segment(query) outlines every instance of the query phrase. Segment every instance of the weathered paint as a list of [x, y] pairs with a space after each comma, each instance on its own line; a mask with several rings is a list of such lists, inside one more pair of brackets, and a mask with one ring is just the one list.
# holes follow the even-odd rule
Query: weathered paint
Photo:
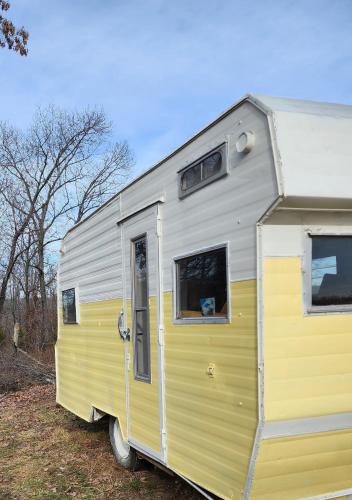
[[127, 435], [126, 423], [125, 386], [125, 372], [124, 349], [117, 328], [117, 318], [122, 305], [121, 299], [82, 304], [80, 306], [80, 323], [76, 325], [63, 325], [62, 316], [60, 309], [59, 337], [56, 345], [57, 361], [57, 376], [59, 381], [57, 393], [57, 401], [71, 411], [86, 420], [90, 419], [92, 406], [111, 415], [118, 415], [124, 435]]
[[[167, 464], [173, 469], [206, 488], [226, 498], [241, 498], [244, 485], [257, 422], [256, 377], [256, 285], [255, 280], [231, 283], [231, 324], [184, 325], [174, 324], [172, 318], [172, 293], [164, 293], [165, 318], [166, 423], [168, 451]], [[89, 419], [92, 406], [118, 417], [126, 434], [124, 355], [123, 344], [117, 332], [116, 319], [121, 306], [121, 301], [101, 301], [88, 304], [81, 304], [81, 321], [79, 325], [60, 325], [60, 337], [57, 345], [60, 386], [58, 402], [83, 418]], [[129, 390], [134, 392], [133, 403], [130, 407], [130, 437], [155, 451], [160, 450], [157, 348], [156, 333], [151, 333], [152, 384], [133, 380], [133, 345], [129, 343], [131, 359], [129, 378]], [[150, 297], [151, 332], [156, 332], [156, 300]], [[215, 363], [215, 375], [212, 379], [206, 373], [209, 363]]]
[[266, 420], [278, 420], [331, 414], [352, 411], [351, 389], [352, 385], [352, 314], [336, 314], [304, 315], [303, 294], [302, 259], [298, 257], [276, 258], [266, 258], [264, 264], [264, 351], [265, 363], [264, 374], [265, 386], [264, 399]]
[[[172, 320], [172, 293], [165, 294], [165, 362], [166, 384], [166, 411], [168, 454], [168, 463], [170, 467], [198, 484], [224, 498], [242, 498], [257, 422], [256, 317], [256, 280], [249, 280], [231, 284], [231, 324], [175, 325]], [[210, 362], [215, 365], [215, 376], [210, 378], [206, 371]]]
[[[125, 360], [124, 344], [118, 333], [117, 318], [122, 306], [122, 300], [111, 300], [80, 304], [80, 323], [76, 325], [64, 325], [61, 319], [59, 337], [56, 347], [57, 355], [57, 371], [60, 382], [57, 394], [57, 401], [71, 411], [86, 420], [90, 420], [93, 407], [119, 418], [124, 436], [127, 438]], [[160, 420], [159, 409], [157, 344], [156, 327], [156, 300], [151, 296], [150, 302], [151, 361], [152, 377], [151, 384], [134, 380], [133, 340], [128, 344], [130, 359], [129, 381], [130, 421], [130, 437], [156, 451], [160, 450]]]
[[352, 430], [346, 431], [330, 432], [261, 441], [250, 498], [258, 500], [295, 500], [319, 496], [330, 492], [334, 498], [333, 492], [344, 490], [352, 487]]

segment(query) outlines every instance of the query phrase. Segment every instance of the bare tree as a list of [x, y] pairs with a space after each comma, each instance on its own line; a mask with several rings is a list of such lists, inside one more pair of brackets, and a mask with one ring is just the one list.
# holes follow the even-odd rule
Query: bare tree
[[128, 174], [132, 161], [131, 153], [126, 142], [111, 143], [111, 126], [102, 110], [88, 110], [81, 112], [66, 112], [51, 106], [45, 109], [39, 109], [34, 119], [32, 127], [26, 134], [21, 134], [5, 124], [0, 124], [0, 167], [4, 181], [0, 185], [0, 195], [7, 207], [7, 216], [10, 221], [10, 226], [7, 257], [0, 288], [0, 314], [3, 309], [8, 283], [16, 265], [21, 259], [25, 276], [18, 279], [26, 299], [31, 292], [28, 279], [30, 268], [35, 270], [39, 286], [38, 294], [41, 306], [43, 340], [47, 342], [47, 289], [52, 279], [46, 280], [46, 271], [52, 267], [54, 261], [50, 258], [50, 249], [63, 235], [68, 225], [79, 221], [117, 190]]
[[4, 0], [0, 0], [0, 47], [4, 48], [7, 47], [9, 49], [19, 53], [22, 56], [26, 56], [28, 53], [27, 45], [29, 36], [28, 32], [22, 27], [17, 30], [12, 21], [4, 17], [1, 13], [8, 11], [10, 7], [10, 3]]

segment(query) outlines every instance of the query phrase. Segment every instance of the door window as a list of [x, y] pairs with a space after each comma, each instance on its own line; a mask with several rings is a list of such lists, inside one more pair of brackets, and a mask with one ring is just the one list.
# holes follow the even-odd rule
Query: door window
[[134, 348], [135, 370], [135, 378], [141, 380], [150, 382], [150, 349], [149, 326], [149, 311], [148, 288], [147, 246], [147, 237], [143, 236], [132, 242], [133, 246], [133, 306]]

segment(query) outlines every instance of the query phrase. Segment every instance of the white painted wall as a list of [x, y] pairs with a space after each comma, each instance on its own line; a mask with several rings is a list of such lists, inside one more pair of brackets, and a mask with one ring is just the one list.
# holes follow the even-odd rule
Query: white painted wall
[[334, 234], [347, 235], [352, 234], [352, 212], [327, 212], [291, 211], [279, 210], [271, 216], [262, 227], [262, 251], [263, 257], [292, 257], [294, 256], [303, 257], [307, 249], [307, 240], [309, 232], [316, 235], [329, 235]]
[[[63, 244], [65, 251], [61, 259], [60, 270], [60, 290], [79, 285], [80, 302], [88, 302], [122, 296], [121, 263], [121, 230], [117, 223], [120, 217], [132, 212], [148, 202], [163, 195], [165, 200], [161, 207], [162, 221], [162, 271], [164, 291], [172, 289], [173, 265], [174, 257], [229, 241], [230, 261], [230, 277], [232, 281], [255, 278], [256, 272], [256, 235], [255, 224], [277, 196], [276, 178], [268, 124], [266, 115], [248, 102], [243, 102], [240, 106], [211, 127], [175, 155], [121, 192], [113, 201], [66, 235]], [[228, 175], [206, 186], [181, 200], [178, 196], [178, 171], [204, 154], [226, 141], [228, 145]], [[249, 130], [255, 133], [255, 148], [245, 156], [236, 152], [235, 143], [241, 132]]]

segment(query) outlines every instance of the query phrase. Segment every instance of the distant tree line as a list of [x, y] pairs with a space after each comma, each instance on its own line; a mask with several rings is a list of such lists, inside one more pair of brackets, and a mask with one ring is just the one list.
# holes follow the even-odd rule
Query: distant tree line
[[56, 270], [58, 257], [59, 241], [70, 227], [80, 221], [114, 194], [126, 180], [133, 162], [130, 148], [126, 142], [111, 142], [112, 127], [102, 110], [90, 110], [70, 112], [51, 106], [37, 111], [30, 127], [25, 131], [18, 130], [7, 123], [0, 122], [0, 225], [1, 229], [0, 248], [0, 324], [3, 331], [11, 332], [15, 322], [19, 322], [27, 343], [39, 347], [53, 341], [56, 336]]

